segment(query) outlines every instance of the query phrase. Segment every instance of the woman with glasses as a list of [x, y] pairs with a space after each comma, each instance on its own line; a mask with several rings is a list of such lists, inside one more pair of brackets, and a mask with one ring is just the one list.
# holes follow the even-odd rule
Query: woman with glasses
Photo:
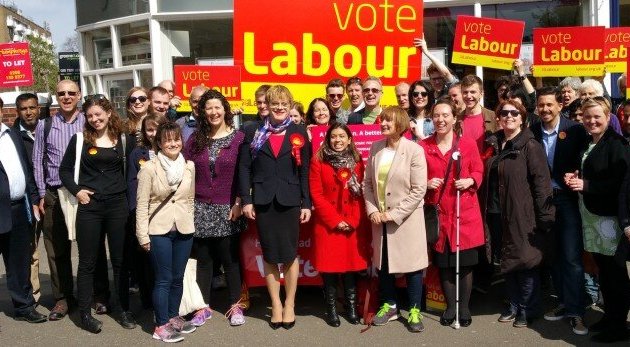
[[214, 265], [219, 262], [224, 268], [229, 294], [229, 303], [231, 307], [227, 314], [231, 326], [238, 326], [245, 323], [243, 307], [239, 301], [241, 292], [241, 274], [239, 258], [239, 247], [240, 233], [246, 228], [246, 221], [241, 216], [241, 199], [237, 195], [238, 178], [236, 173], [239, 150], [244, 138], [244, 133], [237, 131], [234, 127], [230, 105], [224, 96], [216, 90], [208, 90], [200, 98], [197, 109], [197, 129], [185, 145], [184, 156], [195, 164], [196, 171], [195, 190], [195, 228], [193, 248], [197, 261], [197, 280], [205, 302], [210, 306], [199, 310], [193, 319], [193, 324], [200, 325], [211, 316], [211, 284], [213, 276]]
[[143, 87], [134, 87], [129, 90], [126, 99], [126, 114], [127, 118], [126, 127], [126, 131], [131, 137], [135, 137], [139, 145], [142, 141], [141, 124], [143, 119], [148, 113], [149, 102], [148, 99], [148, 90]]
[[327, 126], [335, 122], [336, 118], [334, 114], [332, 114], [332, 108], [329, 103], [325, 100], [321, 98], [315, 98], [310, 103], [306, 113], [306, 125], [308, 135], [310, 140], [312, 140], [312, 137], [310, 129], [313, 127], [322, 125]]
[[540, 289], [539, 268], [542, 261], [546, 233], [550, 231], [554, 221], [555, 209], [552, 203], [552, 190], [550, 174], [544, 150], [541, 144], [535, 140], [533, 133], [525, 127], [526, 111], [522, 105], [511, 100], [501, 102], [496, 111], [502, 129], [489, 137], [486, 141], [492, 148], [492, 156], [486, 162], [486, 221], [493, 237], [500, 245], [500, 270], [505, 276], [508, 301], [508, 305], [497, 321], [504, 323], [512, 323], [516, 328], [527, 327], [529, 323], [539, 312]]
[[431, 86], [426, 81], [414, 81], [410, 87], [409, 92], [410, 106], [408, 111], [411, 122], [410, 124], [413, 140], [422, 140], [432, 135], [434, 131], [434, 126], [430, 112], [434, 102], [433, 92]]
[[[619, 194], [626, 173], [630, 165], [627, 141], [610, 126], [610, 104], [603, 96], [583, 99], [582, 109], [583, 125], [590, 135], [584, 146], [581, 157], [581, 171], [565, 174], [565, 182], [570, 189], [579, 193], [579, 205], [582, 222], [584, 246], [585, 250], [592, 253], [599, 270], [600, 289], [604, 300], [604, 316], [600, 321], [591, 326], [590, 330], [599, 333], [592, 337], [592, 341], [608, 343], [627, 340], [630, 336], [626, 326], [627, 315], [630, 308], [630, 282], [625, 261], [620, 263], [615, 260], [615, 253], [622, 237], [626, 237], [619, 224], [618, 216], [620, 205]], [[621, 202], [622, 208], [626, 208], [626, 202]]]
[[[129, 141], [123, 131], [122, 121], [113, 109], [111, 103], [105, 98], [94, 97], [86, 100], [82, 106], [86, 119], [80, 155], [79, 168], [75, 168], [77, 140], [76, 133], [71, 139], [60, 166], [59, 173], [62, 183], [76, 198], [79, 203], [76, 220], [76, 238], [79, 256], [77, 276], [78, 298], [82, 328], [93, 333], [99, 333], [102, 327], [102, 322], [92, 317], [91, 309], [94, 275], [99, 251], [107, 236], [116, 292], [128, 291], [128, 281], [121, 281], [120, 276], [125, 240], [125, 226], [128, 215], [126, 192], [127, 188], [125, 176], [125, 158], [129, 156], [135, 142]], [[120, 300], [113, 300], [119, 305], [115, 308], [119, 315], [118, 320], [124, 328], [135, 328], [135, 323], [129, 313], [120, 306]], [[74, 181], [75, 169], [79, 169], [78, 182]]]
[[[439, 205], [439, 224], [440, 228], [437, 241], [433, 245], [434, 253], [433, 264], [438, 267], [440, 279], [447, 306], [440, 320], [440, 325], [449, 326], [454, 322], [456, 315], [456, 275], [457, 227], [456, 223], [460, 223], [459, 248], [460, 255], [459, 272], [461, 287], [459, 293], [459, 323], [464, 327], [469, 326], [472, 322], [469, 304], [473, 281], [473, 268], [478, 262], [477, 247], [484, 244], [484, 231], [477, 194], [477, 190], [481, 186], [483, 175], [483, 165], [475, 142], [469, 138], [458, 137], [453, 129], [456, 122], [456, 105], [449, 99], [441, 99], [434, 105], [431, 116], [435, 129], [435, 133], [421, 142], [426, 154], [428, 173], [427, 193], [424, 204]], [[456, 213], [458, 208], [460, 212], [459, 221]], [[461, 199], [457, 201], [458, 191]], [[457, 158], [452, 157], [457, 152]]]
[[[274, 330], [280, 327], [287, 329], [293, 328], [295, 321], [295, 297], [299, 272], [299, 264], [297, 260], [297, 249], [300, 224], [308, 222], [311, 216], [311, 203], [308, 178], [311, 148], [306, 130], [291, 121], [289, 110], [293, 102], [293, 98], [289, 90], [280, 84], [270, 88], [265, 95], [271, 114], [264, 119], [264, 124], [258, 129], [246, 129], [245, 140], [241, 146], [239, 162], [239, 187], [244, 216], [256, 222], [263, 255], [265, 279], [271, 300], [272, 310], [270, 325]], [[280, 298], [280, 264], [284, 274], [285, 297], [284, 305]]]

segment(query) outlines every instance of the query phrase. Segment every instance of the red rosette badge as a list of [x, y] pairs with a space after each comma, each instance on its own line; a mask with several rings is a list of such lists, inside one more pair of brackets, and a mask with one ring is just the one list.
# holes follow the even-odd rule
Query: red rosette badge
[[292, 154], [295, 159], [298, 166], [301, 166], [302, 162], [301, 159], [301, 155], [300, 151], [302, 147], [303, 147], [305, 143], [305, 139], [302, 135], [298, 133], [295, 133], [290, 136], [290, 142], [292, 146]]
[[349, 181], [352, 175], [351, 169], [344, 167], [337, 170], [337, 177], [340, 181], [344, 183], [344, 185]]

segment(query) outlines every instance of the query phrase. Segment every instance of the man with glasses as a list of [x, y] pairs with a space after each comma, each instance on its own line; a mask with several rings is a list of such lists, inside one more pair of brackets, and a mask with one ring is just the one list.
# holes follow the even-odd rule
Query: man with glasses
[[179, 108], [181, 104], [180, 98], [174, 94], [174, 90], [176, 86], [172, 80], [164, 80], [157, 85], [163, 88], [168, 92], [169, 104], [167, 111], [167, 116], [169, 120], [174, 121], [178, 119], [177, 108]]
[[189, 102], [192, 110], [190, 114], [183, 117], [179, 118], [176, 122], [182, 130], [182, 135], [184, 145], [185, 144], [196, 128], [196, 118], [198, 115], [198, 106], [201, 96], [209, 89], [205, 86], [201, 85], [193, 88], [191, 91]]
[[551, 265], [552, 279], [559, 303], [557, 307], [544, 315], [544, 320], [555, 321], [570, 317], [570, 323], [574, 333], [580, 335], [589, 334], [582, 318], [585, 312], [584, 268], [582, 263], [583, 241], [581, 221], [578, 204], [578, 195], [566, 186], [564, 179], [564, 175], [580, 169], [581, 160], [580, 153], [583, 145], [586, 141], [587, 134], [583, 126], [560, 115], [562, 107], [562, 95], [554, 88], [548, 87], [537, 90], [537, 109], [540, 121], [530, 127], [536, 140], [542, 144], [546, 154], [547, 162], [551, 172], [553, 195], [553, 203], [556, 211], [554, 227], [551, 234], [553, 238], [552, 249], [548, 254], [551, 258], [546, 261]]
[[332, 108], [332, 112], [331, 116], [336, 115], [337, 111], [341, 108], [344, 97], [344, 82], [340, 79], [334, 79], [329, 81], [326, 87], [326, 99]]
[[401, 82], [395, 86], [395, 91], [397, 103], [400, 107], [407, 111], [409, 108], [409, 91], [410, 85], [405, 82]]
[[429, 50], [423, 34], [423, 38], [414, 38], [414, 46], [420, 49], [429, 59], [431, 63], [427, 68], [427, 73], [430, 79], [430, 83], [433, 89], [434, 95], [434, 99], [436, 100], [443, 96], [446, 96], [452, 84], [459, 82], [458, 78], [454, 75], [446, 65], [438, 60]]
[[46, 321], [46, 317], [35, 310], [36, 302], [32, 294], [32, 289], [29, 276], [30, 272], [30, 263], [33, 232], [32, 224], [38, 208], [34, 205], [37, 198], [37, 190], [34, 182], [30, 164], [27, 157], [26, 150], [19, 132], [2, 123], [2, 112], [3, 102], [0, 98], [0, 163], [0, 253], [3, 257], [5, 263], [7, 287], [15, 309], [15, 319], [35, 323], [40, 323]]
[[348, 118], [347, 125], [358, 124], [377, 124], [381, 122], [379, 117], [382, 111], [382, 107], [380, 105], [383, 89], [381, 80], [378, 77], [370, 76], [364, 81], [362, 91], [365, 104], [364, 108], [357, 112], [352, 113]]

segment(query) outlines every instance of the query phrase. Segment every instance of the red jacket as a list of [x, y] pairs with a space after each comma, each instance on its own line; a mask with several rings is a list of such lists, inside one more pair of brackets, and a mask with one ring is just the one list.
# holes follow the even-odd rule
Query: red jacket
[[[476, 142], [472, 138], [461, 137], [458, 146], [461, 156], [461, 178], [472, 178], [476, 183], [466, 190], [460, 193], [460, 250], [474, 248], [484, 244], [484, 232], [480, 209], [476, 191], [482, 182], [484, 167], [480, 157]], [[457, 164], [453, 162], [448, 180], [440, 188], [433, 190], [428, 190], [425, 199], [425, 204], [436, 204], [439, 197], [440, 190], [446, 189], [440, 201], [440, 231], [438, 240], [433, 247], [437, 251], [443, 253], [445, 249], [445, 243], [448, 239], [450, 250], [454, 252], [456, 248], [456, 190], [454, 186], [454, 180]], [[422, 141], [421, 145], [425, 151], [428, 171], [428, 180], [435, 178], [444, 178], [449, 160], [452, 154], [452, 149], [443, 156], [437, 145], [434, 135]]]
[[[369, 256], [371, 229], [366, 215], [363, 197], [353, 197], [341, 179], [337, 177], [337, 171], [329, 164], [321, 161], [314, 156], [311, 161], [309, 174], [311, 196], [314, 206], [314, 224], [313, 228], [314, 244], [314, 267], [320, 272], [342, 272], [363, 270], [367, 268], [367, 260]], [[341, 221], [345, 221], [355, 229], [350, 232], [337, 231], [336, 227]], [[355, 171], [360, 183], [363, 179], [364, 166], [362, 161], [355, 166]]]

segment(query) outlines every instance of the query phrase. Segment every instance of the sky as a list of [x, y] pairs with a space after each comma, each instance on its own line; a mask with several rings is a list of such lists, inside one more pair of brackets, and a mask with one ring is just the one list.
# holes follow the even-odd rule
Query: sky
[[28, 17], [37, 24], [43, 26], [44, 21], [48, 22], [51, 32], [56, 51], [61, 50], [61, 46], [66, 39], [75, 33], [76, 23], [75, 0], [4, 0], [5, 3], [14, 3], [24, 16]]

